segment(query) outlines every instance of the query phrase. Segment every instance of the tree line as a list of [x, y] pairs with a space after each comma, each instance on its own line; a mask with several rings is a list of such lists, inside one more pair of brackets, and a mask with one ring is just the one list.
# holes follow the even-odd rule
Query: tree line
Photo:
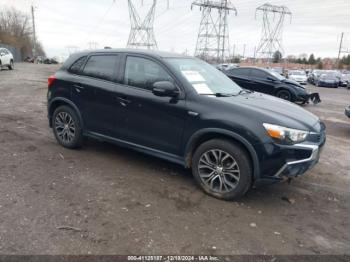
[[[4, 9], [0, 10], [0, 43], [6, 44], [14, 47], [18, 49], [22, 55], [22, 57], [32, 56], [33, 44], [33, 32], [32, 28], [30, 24], [31, 21], [28, 15], [20, 11], [13, 8], [8, 9]], [[36, 55], [46, 56], [44, 50], [40, 42], [36, 41]]]

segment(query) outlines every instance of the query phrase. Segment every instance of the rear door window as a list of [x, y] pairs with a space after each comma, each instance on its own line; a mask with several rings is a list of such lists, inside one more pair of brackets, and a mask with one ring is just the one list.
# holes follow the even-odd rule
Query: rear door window
[[268, 75], [267, 73], [261, 70], [256, 69], [252, 69], [251, 72], [251, 76], [252, 78], [261, 79], [265, 79], [263, 80], [267, 79]]
[[113, 81], [115, 76], [117, 57], [117, 55], [92, 55], [88, 60], [85, 66], [83, 71], [83, 75], [92, 77], [109, 81]]
[[227, 71], [228, 74], [231, 75], [244, 78], [248, 78], [250, 75], [250, 69], [248, 68], [238, 68], [236, 69], [232, 69]]

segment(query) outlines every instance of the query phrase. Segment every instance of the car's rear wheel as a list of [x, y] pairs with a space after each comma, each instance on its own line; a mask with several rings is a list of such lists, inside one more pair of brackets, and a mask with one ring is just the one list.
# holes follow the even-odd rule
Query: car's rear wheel
[[13, 70], [14, 68], [14, 63], [11, 59], [10, 64], [8, 67], [9, 70]]
[[277, 97], [288, 101], [292, 101], [292, 94], [287, 90], [282, 90], [278, 91], [276, 95]]
[[204, 143], [198, 147], [193, 156], [192, 169], [193, 174], [197, 182], [206, 193], [213, 196], [221, 199], [230, 200], [240, 198], [247, 192], [251, 185], [252, 177], [252, 170], [250, 158], [242, 147], [228, 140], [214, 139]]
[[75, 111], [71, 108], [67, 106], [60, 106], [55, 110], [53, 115], [52, 122], [53, 131], [57, 141], [63, 146], [67, 148], [76, 148], [81, 146], [83, 138], [81, 124], [77, 115]]

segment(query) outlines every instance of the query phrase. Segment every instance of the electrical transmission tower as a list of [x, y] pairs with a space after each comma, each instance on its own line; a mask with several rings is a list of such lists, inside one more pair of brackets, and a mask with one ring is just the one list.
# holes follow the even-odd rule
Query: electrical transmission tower
[[[223, 62], [230, 54], [228, 19], [228, 15], [231, 10], [237, 15], [237, 11], [236, 9], [229, 0], [197, 0], [192, 3], [191, 8], [194, 6], [199, 6], [202, 14], [196, 46], [195, 55], [207, 61], [218, 62]], [[217, 10], [217, 15], [212, 12], [212, 10]]]
[[285, 6], [281, 6], [273, 5], [266, 3], [256, 8], [256, 12], [255, 17], [260, 12], [262, 12], [263, 24], [261, 37], [260, 41], [256, 50], [256, 56], [262, 58], [267, 58], [269, 62], [275, 52], [278, 51], [283, 55], [284, 51], [282, 44], [282, 37], [284, 21], [286, 16], [290, 16], [290, 20], [292, 15], [290, 10]]
[[158, 49], [157, 44], [155, 37], [153, 28], [155, 13], [155, 11], [157, 0], [153, 0], [153, 3], [150, 8], [146, 16], [142, 22], [139, 15], [135, 7], [132, 2], [132, 0], [128, 0], [129, 13], [131, 26], [131, 30], [129, 36], [127, 47], [132, 48]]

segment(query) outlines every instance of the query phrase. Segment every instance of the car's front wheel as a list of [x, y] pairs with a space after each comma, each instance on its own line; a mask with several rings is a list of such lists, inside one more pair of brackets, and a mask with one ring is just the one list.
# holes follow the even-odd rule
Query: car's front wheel
[[252, 170], [250, 158], [245, 150], [239, 145], [228, 140], [215, 139], [206, 142], [199, 146], [195, 152], [193, 157], [192, 168], [192, 172], [197, 182], [206, 193], [218, 198], [228, 200], [236, 199], [243, 196], [247, 192], [251, 185], [252, 177]]
[[59, 106], [54, 112], [52, 120], [52, 125], [54, 134], [58, 142], [63, 146], [67, 148], [76, 148], [81, 146], [83, 138], [81, 124], [77, 115], [75, 111], [71, 108], [67, 106]]
[[278, 91], [276, 95], [277, 97], [288, 101], [292, 101], [292, 94], [287, 90], [282, 90]]

